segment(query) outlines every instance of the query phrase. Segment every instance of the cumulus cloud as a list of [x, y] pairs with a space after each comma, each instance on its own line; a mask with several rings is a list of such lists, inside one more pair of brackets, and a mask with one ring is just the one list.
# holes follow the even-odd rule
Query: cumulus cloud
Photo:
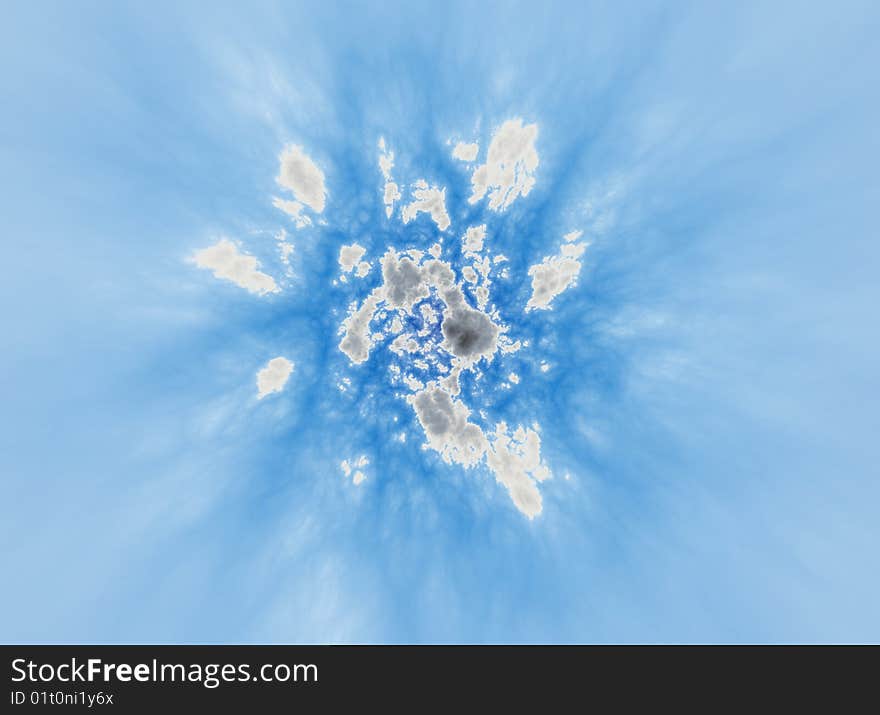
[[540, 453], [541, 443], [536, 430], [519, 427], [511, 434], [505, 422], [498, 423], [489, 439], [479, 426], [469, 421], [470, 411], [462, 401], [454, 399], [445, 389], [430, 387], [411, 396], [409, 400], [428, 440], [428, 446], [438, 452], [446, 463], [456, 463], [468, 468], [474, 467], [484, 459], [497, 481], [507, 489], [516, 508], [531, 520], [542, 512], [542, 498], [537, 484], [551, 477], [550, 469], [542, 462]]
[[387, 181], [384, 188], [383, 201], [386, 208], [386, 215], [389, 219], [393, 212], [394, 203], [401, 199], [401, 193], [398, 184], [392, 181]]
[[239, 252], [238, 248], [229, 239], [223, 239], [214, 245], [196, 252], [191, 256], [190, 260], [201, 268], [211, 270], [216, 278], [230, 281], [243, 288], [258, 295], [279, 292], [279, 288], [273, 277], [258, 270], [259, 261], [253, 256]]
[[379, 159], [379, 166], [385, 180], [383, 199], [387, 217], [390, 218], [393, 212], [394, 203], [401, 198], [401, 193], [397, 183], [394, 182], [392, 176], [392, 169], [394, 165], [394, 153], [387, 149], [384, 138], [380, 138], [379, 145], [380, 152]]
[[365, 362], [369, 356], [373, 341], [369, 328], [379, 302], [384, 296], [384, 290], [380, 288], [375, 288], [359, 308], [354, 304], [341, 327], [343, 335], [338, 347], [355, 365]]
[[560, 251], [563, 256], [578, 258], [583, 254], [586, 248], [586, 243], [569, 243], [561, 246]]
[[477, 253], [483, 250], [483, 243], [486, 236], [486, 224], [470, 227], [466, 230], [465, 234], [462, 238], [462, 249], [465, 254]]
[[280, 210], [288, 214], [293, 220], [298, 229], [312, 224], [311, 218], [303, 214], [305, 207], [302, 203], [292, 200], [287, 200], [275, 197], [273, 199], [273, 205]]
[[440, 231], [444, 230], [450, 226], [450, 220], [445, 205], [445, 188], [441, 189], [435, 186], [430, 186], [423, 178], [414, 184], [413, 193], [414, 200], [402, 209], [402, 218], [404, 223], [408, 223], [414, 219], [419, 212], [428, 212]]
[[545, 257], [541, 263], [531, 266], [528, 272], [532, 279], [532, 294], [525, 308], [526, 312], [537, 309], [550, 310], [552, 300], [571, 286], [575, 284], [581, 269], [580, 257], [586, 249], [587, 244], [570, 242], [581, 236], [581, 232], [573, 232], [565, 237], [566, 242], [561, 246], [559, 255]]
[[279, 157], [280, 167], [279, 174], [276, 180], [279, 185], [292, 193], [297, 201], [309, 207], [317, 213], [322, 213], [325, 207], [326, 193], [324, 174], [311, 158], [306, 155], [300, 146], [294, 145], [287, 145], [282, 151]]
[[468, 143], [458, 142], [454, 148], [452, 154], [453, 158], [461, 161], [470, 162], [474, 161], [477, 157], [479, 149], [478, 143]]
[[290, 258], [295, 248], [293, 243], [289, 242], [286, 230], [282, 229], [274, 236], [277, 242], [279, 258], [284, 265], [285, 265], [288, 276], [292, 275], [292, 271], [290, 263]]
[[343, 460], [340, 464], [340, 468], [345, 476], [352, 478], [352, 482], [355, 486], [359, 486], [362, 482], [366, 480], [366, 476], [363, 470], [369, 463], [369, 459], [365, 455], [361, 455], [357, 460]]
[[353, 271], [358, 263], [366, 252], [365, 248], [356, 243], [348, 245], [344, 245], [340, 248], [339, 259], [338, 259], [340, 267], [343, 273], [349, 273]]
[[475, 169], [472, 175], [471, 180], [473, 190], [469, 202], [473, 204], [481, 200], [489, 193], [489, 208], [498, 211], [506, 209], [518, 196], [526, 196], [535, 184], [534, 172], [539, 164], [539, 158], [534, 144], [539, 131], [536, 124], [524, 125], [521, 119], [512, 119], [505, 122], [494, 133], [489, 148], [486, 162]]
[[519, 427], [510, 435], [506, 423], [502, 422], [497, 425], [491, 446], [486, 455], [487, 464], [495, 474], [497, 481], [507, 488], [516, 507], [530, 519], [542, 512], [542, 498], [536, 483], [548, 479], [551, 475], [550, 470], [542, 463], [540, 455], [540, 439], [536, 431]]
[[289, 360], [283, 357], [277, 357], [272, 359], [261, 369], [257, 373], [256, 380], [258, 391], [258, 399], [262, 399], [269, 394], [282, 391], [286, 384], [294, 368], [294, 364]]

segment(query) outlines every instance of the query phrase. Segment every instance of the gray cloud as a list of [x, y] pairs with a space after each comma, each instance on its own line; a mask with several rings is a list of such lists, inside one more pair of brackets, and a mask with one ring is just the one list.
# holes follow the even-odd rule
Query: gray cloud
[[499, 327], [483, 312], [464, 306], [448, 311], [444, 318], [441, 328], [445, 339], [444, 347], [455, 356], [470, 362], [474, 362], [482, 357], [488, 358], [495, 352], [500, 331]]
[[382, 268], [385, 290], [385, 296], [389, 305], [396, 308], [403, 308], [408, 311], [415, 302], [429, 295], [429, 289], [423, 280], [421, 268], [408, 257], [399, 258], [393, 249], [387, 252], [382, 260]]

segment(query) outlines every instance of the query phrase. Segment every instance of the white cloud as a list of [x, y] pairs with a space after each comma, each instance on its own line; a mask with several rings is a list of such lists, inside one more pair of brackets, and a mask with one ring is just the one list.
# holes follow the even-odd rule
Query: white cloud
[[478, 154], [479, 148], [478, 143], [468, 143], [458, 142], [453, 150], [452, 154], [453, 158], [467, 162], [471, 162], [475, 160]]
[[288, 236], [286, 230], [282, 228], [275, 236], [277, 242], [279, 258], [286, 267], [287, 275], [291, 277], [292, 273], [290, 263], [290, 258], [294, 250], [294, 244], [288, 241]]
[[339, 344], [339, 348], [355, 365], [367, 361], [373, 342], [369, 328], [379, 301], [384, 297], [384, 289], [378, 287], [371, 293], [358, 309], [354, 303], [341, 327], [343, 337]]
[[559, 255], [545, 257], [541, 263], [531, 266], [528, 272], [532, 279], [532, 294], [525, 308], [526, 312], [537, 309], [550, 309], [550, 305], [554, 298], [576, 283], [581, 267], [580, 257], [587, 247], [587, 243], [572, 243], [572, 235], [581, 236], [580, 232], [574, 232], [565, 236], [566, 243], [561, 246]]
[[257, 373], [256, 380], [258, 391], [258, 399], [262, 399], [269, 394], [282, 391], [286, 384], [294, 368], [294, 364], [289, 360], [283, 357], [277, 357], [272, 359]]
[[425, 180], [421, 179], [414, 184], [413, 192], [414, 200], [402, 209], [402, 218], [404, 223], [408, 223], [414, 219], [419, 212], [429, 213], [441, 232], [450, 226], [450, 220], [445, 205], [445, 189], [440, 189], [435, 186], [429, 186]]
[[357, 460], [343, 460], [340, 464], [340, 468], [346, 477], [352, 476], [352, 483], [357, 487], [367, 479], [363, 469], [370, 463], [366, 455], [361, 455]]
[[223, 239], [214, 245], [196, 252], [189, 259], [201, 268], [212, 270], [214, 277], [230, 281], [249, 291], [258, 295], [279, 292], [279, 287], [271, 276], [258, 270], [259, 262], [255, 257], [247, 254], [240, 253], [234, 243], [227, 239]]
[[291, 256], [294, 250], [294, 244], [287, 242], [279, 242], [279, 256], [283, 263], [289, 264]]
[[308, 206], [317, 213], [322, 213], [325, 207], [326, 193], [324, 174], [311, 158], [306, 155], [300, 146], [294, 145], [288, 145], [282, 151], [279, 157], [280, 167], [279, 175], [276, 180], [278, 184], [292, 193], [297, 201]]
[[379, 166], [385, 180], [383, 199], [387, 217], [390, 218], [393, 212], [395, 202], [401, 199], [401, 193], [399, 187], [392, 179], [392, 169], [394, 165], [394, 153], [386, 149], [386, 144], [384, 138], [380, 138], [379, 145], [380, 152], [379, 161]]
[[462, 238], [462, 249], [465, 254], [477, 253], [483, 250], [483, 243], [486, 236], [486, 224], [470, 227], [466, 230], [465, 234]]
[[560, 250], [562, 255], [567, 257], [578, 258], [583, 254], [588, 244], [582, 243], [568, 243], [561, 246]]
[[393, 212], [394, 203], [401, 199], [401, 193], [397, 184], [392, 181], [387, 181], [384, 188], [383, 201], [386, 208], [386, 215], [389, 219]]
[[512, 119], [503, 123], [493, 136], [489, 148], [486, 162], [475, 169], [471, 178], [473, 192], [469, 200], [472, 204], [483, 199], [488, 191], [489, 195], [489, 208], [497, 211], [506, 209], [517, 197], [527, 195], [535, 184], [534, 172], [540, 162], [534, 145], [538, 134], [537, 124], [523, 125], [522, 119]]
[[358, 263], [366, 252], [365, 248], [356, 243], [349, 245], [344, 245], [340, 248], [339, 259], [338, 259], [341, 270], [345, 273], [350, 273]]
[[286, 213], [292, 218], [298, 229], [312, 224], [311, 218], [302, 213], [305, 208], [303, 204], [297, 201], [281, 199], [277, 197], [273, 197], [273, 206]]
[[519, 427], [510, 435], [506, 423], [500, 422], [490, 440], [479, 426], [469, 421], [470, 412], [461, 400], [456, 400], [442, 388], [430, 387], [408, 398], [428, 439], [428, 447], [437, 451], [445, 462], [459, 464], [467, 468], [475, 467], [483, 459], [495, 475], [497, 481], [506, 487], [516, 507], [530, 519], [542, 512], [542, 499], [536, 484], [551, 477], [549, 469], [542, 463], [540, 453], [540, 438], [535, 430]]
[[503, 421], [496, 426], [494, 438], [486, 455], [487, 464], [494, 472], [497, 480], [507, 488], [516, 507], [530, 519], [542, 512], [542, 499], [536, 483], [551, 478], [550, 470], [541, 462], [540, 451], [540, 439], [536, 431], [519, 427], [512, 434], [508, 434], [507, 425]]

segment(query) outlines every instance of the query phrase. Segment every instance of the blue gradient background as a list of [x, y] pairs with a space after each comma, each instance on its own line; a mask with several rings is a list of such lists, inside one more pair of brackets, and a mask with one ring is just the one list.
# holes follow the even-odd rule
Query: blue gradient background
[[[880, 641], [878, 381], [878, 208], [880, 13], [875, 3], [526, 3], [253, 3], [31, 3], [7, 4], [0, 34], [0, 209], [3, 243], [0, 288], [0, 640], [8, 642], [677, 642]], [[544, 513], [530, 523], [486, 471], [463, 473], [421, 449], [411, 409], [391, 394], [378, 359], [353, 372], [335, 345], [344, 308], [378, 279], [334, 288], [339, 246], [357, 239], [376, 257], [386, 246], [431, 240], [426, 216], [405, 228], [384, 220], [375, 141], [383, 134], [396, 154], [395, 178], [405, 183], [423, 176], [446, 186], [454, 237], [484, 214], [468, 204], [468, 174], [450, 156], [449, 137], [488, 141], [492, 128], [511, 115], [539, 123], [537, 186], [506, 213], [488, 216], [491, 247], [510, 256], [511, 281], [496, 284], [503, 317], [533, 346], [492, 366], [499, 376], [516, 369], [524, 379], [516, 390], [483, 394], [493, 417], [542, 425], [543, 454], [556, 477], [543, 485]], [[294, 279], [283, 294], [259, 299], [186, 263], [186, 256], [225, 235], [242, 242], [272, 275], [282, 275], [272, 235], [286, 220], [271, 204], [279, 149], [287, 141], [300, 142], [325, 170], [329, 195], [325, 227], [292, 230]], [[592, 241], [578, 287], [562, 295], [550, 313], [518, 313], [530, 293], [524, 272], [576, 227]], [[253, 374], [275, 354], [297, 363], [286, 392], [257, 403]], [[363, 453], [371, 457], [368, 481], [356, 489], [339, 474], [338, 461]], [[354, 390], [342, 395], [334, 383], [352, 374]], [[402, 427], [412, 430], [405, 446], [390, 439]]]

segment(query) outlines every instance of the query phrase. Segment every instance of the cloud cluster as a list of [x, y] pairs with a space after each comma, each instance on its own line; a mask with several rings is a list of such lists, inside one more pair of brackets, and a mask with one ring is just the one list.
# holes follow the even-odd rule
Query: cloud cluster
[[[491, 279], [497, 265], [508, 260], [500, 254], [493, 257], [487, 246], [487, 225], [468, 226], [460, 242], [464, 264], [456, 267], [443, 259], [443, 237], [426, 249], [412, 247], [402, 251], [389, 246], [379, 261], [382, 282], [360, 301], [354, 300], [341, 324], [339, 349], [355, 367], [368, 360], [374, 347], [383, 344], [389, 358], [388, 375], [394, 389], [410, 404], [427, 440], [424, 446], [436, 451], [445, 462], [471, 468], [483, 464], [508, 491], [515, 507], [531, 519], [543, 510], [538, 484], [551, 476], [541, 459], [539, 427], [509, 429], [504, 421], [493, 425], [483, 409], [473, 413], [462, 397], [462, 375], [469, 372], [477, 382], [493, 360], [526, 347], [529, 342], [511, 339], [496, 307], [489, 304]], [[504, 122], [493, 134], [484, 163], [473, 170], [471, 204], [489, 196], [488, 209], [499, 212], [530, 192], [535, 183], [537, 126], [514, 119]], [[324, 173], [298, 145], [287, 145], [280, 154], [277, 184], [293, 196], [288, 198], [275, 197], [273, 203], [301, 227], [311, 223], [313, 215], [324, 212], [327, 194]], [[576, 242], [581, 232], [570, 232], [558, 253], [531, 267], [532, 293], [525, 311], [548, 308], [552, 300], [576, 280], [586, 244]], [[259, 295], [280, 291], [273, 277], [260, 271], [256, 257], [241, 252], [226, 238], [190, 257], [196, 264]], [[452, 224], [446, 207], [446, 190], [420, 179], [411, 186], [412, 200], [399, 212], [402, 223], [409, 223], [425, 212], [442, 232]], [[294, 369], [293, 362], [279, 355], [256, 372], [258, 400], [284, 389]], [[364, 246], [353, 242], [339, 247], [340, 282], [367, 275], [371, 268]], [[378, 165], [385, 181], [382, 200], [390, 220], [402, 192], [392, 176], [395, 155], [380, 138]], [[340, 469], [357, 486], [366, 479], [367, 455], [341, 462]], [[276, 234], [278, 254], [289, 275], [293, 247], [283, 229]], [[459, 142], [452, 151], [454, 159], [476, 163], [479, 144]], [[347, 392], [353, 381], [343, 376], [336, 382], [340, 391]], [[510, 388], [522, 379], [513, 371], [501, 387]], [[499, 269], [503, 279], [508, 268]]]
[[289, 360], [280, 356], [270, 360], [263, 368], [259, 370], [256, 376], [256, 382], [258, 390], [258, 399], [262, 399], [272, 393], [279, 392], [283, 390], [294, 368], [294, 364]]
[[[509, 492], [515, 506], [531, 519], [542, 511], [542, 500], [536, 484], [551, 474], [540, 458], [540, 441], [536, 431], [518, 427], [511, 435], [503, 422], [488, 432], [471, 418], [471, 411], [459, 397], [461, 372], [477, 370], [482, 361], [491, 361], [498, 351], [513, 352], [522, 346], [507, 339], [496, 315], [469, 304], [450, 264], [437, 258], [439, 251], [427, 254], [415, 248], [400, 252], [390, 247], [381, 259], [383, 284], [374, 289], [360, 305], [353, 303], [342, 326], [339, 348], [356, 365], [367, 360], [375, 344], [393, 336], [386, 349], [400, 360], [390, 366], [391, 381], [410, 392], [407, 398], [425, 435], [427, 447], [436, 451], [445, 462], [471, 468], [483, 463]], [[485, 249], [486, 226], [470, 228], [461, 241], [475, 268], [467, 266], [474, 281], [478, 276], [487, 281], [493, 262], [482, 253]], [[370, 327], [374, 320], [384, 326], [377, 330]], [[520, 378], [511, 372], [511, 381], [518, 383]], [[351, 263], [361, 255], [348, 257]]]
[[277, 243], [279, 258], [284, 265], [288, 276], [292, 276], [292, 269], [290, 260], [294, 250], [294, 244], [289, 241], [286, 230], [282, 228], [275, 236]]
[[346, 477], [351, 477], [353, 485], [358, 486], [366, 480], [366, 475], [363, 470], [369, 464], [369, 460], [366, 455], [361, 455], [358, 459], [344, 460], [340, 463], [340, 468]]
[[461, 400], [456, 400], [445, 390], [435, 387], [430, 387], [408, 398], [428, 439], [428, 446], [438, 452], [446, 463], [455, 463], [467, 468], [472, 468], [484, 460], [498, 482], [507, 489], [515, 506], [530, 519], [542, 512], [542, 498], [537, 484], [551, 477], [550, 469], [540, 460], [540, 438], [536, 430], [519, 427], [510, 434], [505, 422], [498, 423], [489, 438], [478, 425], [469, 421], [470, 412]]
[[534, 144], [539, 131], [536, 124], [524, 125], [521, 119], [512, 119], [504, 122], [495, 132], [489, 146], [486, 163], [476, 168], [471, 176], [472, 192], [469, 202], [473, 204], [483, 199], [488, 191], [489, 195], [489, 208], [498, 211], [506, 209], [518, 196], [527, 196], [535, 183], [534, 173], [539, 163], [539, 158]]
[[239, 252], [238, 248], [229, 239], [223, 239], [214, 245], [196, 252], [189, 259], [199, 267], [211, 270], [216, 278], [230, 281], [254, 294], [261, 295], [278, 292], [279, 288], [272, 276], [259, 271], [259, 261], [253, 256]]

